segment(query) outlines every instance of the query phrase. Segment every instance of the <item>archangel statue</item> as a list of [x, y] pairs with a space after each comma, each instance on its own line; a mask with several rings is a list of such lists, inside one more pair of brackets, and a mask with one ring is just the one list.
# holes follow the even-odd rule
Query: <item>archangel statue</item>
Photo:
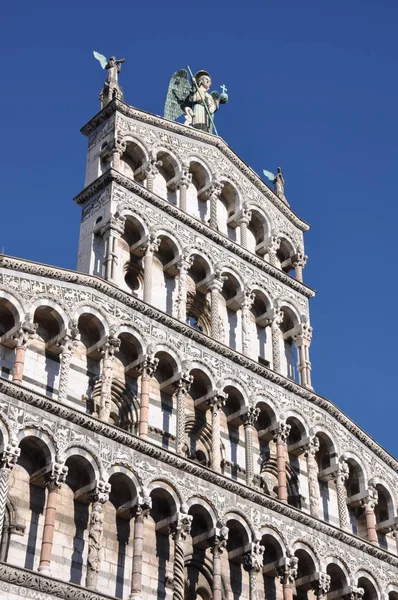
[[[200, 70], [193, 76], [188, 66], [189, 74], [184, 68], [174, 73], [170, 81], [165, 105], [164, 116], [169, 119], [175, 120], [182, 115], [185, 115], [185, 119], [184, 124], [208, 132], [212, 133], [213, 131], [217, 134], [214, 124], [214, 114], [218, 109], [220, 105], [227, 103], [228, 99], [225, 86], [221, 86], [222, 90], [221, 95], [217, 91], [209, 92], [211, 85], [211, 79], [210, 74], [206, 71]], [[191, 84], [189, 81], [189, 75], [191, 78]]]
[[93, 55], [100, 63], [102, 68], [107, 70], [107, 76], [104, 85], [100, 94], [101, 109], [114, 99], [114, 98], [123, 99], [123, 93], [118, 83], [118, 75], [121, 70], [121, 64], [125, 62], [125, 58], [118, 59], [114, 56], [112, 56], [108, 59], [103, 55], [93, 50]]

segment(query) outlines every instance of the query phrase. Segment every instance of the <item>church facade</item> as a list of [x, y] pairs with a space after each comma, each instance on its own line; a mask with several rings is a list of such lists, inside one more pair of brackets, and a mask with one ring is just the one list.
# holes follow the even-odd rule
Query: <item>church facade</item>
[[218, 136], [135, 109], [116, 96], [81, 131], [89, 138], [85, 188], [75, 199], [82, 211], [77, 272], [0, 255], [0, 532], [0, 585], [2, 598], [164, 600], [287, 600], [300, 599], [398, 600], [398, 463], [328, 400], [317, 394], [311, 384], [309, 301], [315, 293], [302, 281], [305, 264], [304, 235], [309, 226], [292, 211], [283, 194], [273, 192]]

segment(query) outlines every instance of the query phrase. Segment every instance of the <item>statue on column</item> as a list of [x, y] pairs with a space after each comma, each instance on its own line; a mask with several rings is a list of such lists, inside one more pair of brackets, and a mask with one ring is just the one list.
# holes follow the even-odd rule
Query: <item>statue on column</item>
[[[170, 81], [165, 105], [164, 116], [171, 120], [175, 120], [182, 115], [185, 115], [185, 119], [184, 124], [206, 132], [213, 132], [217, 135], [217, 131], [214, 125], [214, 114], [218, 109], [221, 104], [226, 104], [228, 100], [225, 85], [221, 86], [222, 92], [220, 95], [217, 91], [209, 92], [211, 85], [211, 75], [206, 71], [200, 70], [194, 76], [188, 66], [188, 71], [182, 69], [174, 73]], [[191, 79], [191, 84], [189, 81], [189, 76]]]
[[118, 83], [118, 75], [121, 70], [121, 64], [125, 62], [125, 58], [118, 59], [114, 56], [112, 56], [108, 59], [103, 55], [93, 50], [93, 55], [100, 63], [102, 68], [107, 70], [107, 77], [100, 95], [101, 109], [115, 98], [122, 100], [123, 98], [123, 93]]

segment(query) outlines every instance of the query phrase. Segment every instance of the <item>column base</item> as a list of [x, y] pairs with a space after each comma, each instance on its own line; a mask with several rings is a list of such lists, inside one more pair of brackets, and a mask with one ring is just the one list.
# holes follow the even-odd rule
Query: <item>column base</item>
[[45, 575], [51, 575], [51, 567], [49, 566], [39, 566], [37, 571]]

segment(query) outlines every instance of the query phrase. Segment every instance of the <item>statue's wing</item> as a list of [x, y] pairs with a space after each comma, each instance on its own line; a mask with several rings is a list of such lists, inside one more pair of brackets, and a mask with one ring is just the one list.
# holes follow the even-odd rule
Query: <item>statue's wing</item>
[[271, 181], [274, 181], [275, 177], [275, 175], [271, 172], [264, 169], [263, 172], [264, 176]]
[[167, 94], [164, 111], [164, 117], [168, 119], [175, 120], [182, 114], [184, 113], [184, 108], [187, 106], [186, 101], [191, 90], [191, 86], [189, 82], [187, 70], [181, 69], [174, 73], [170, 81]]
[[96, 59], [100, 62], [102, 69], [105, 69], [106, 66], [108, 61], [107, 62], [107, 58], [103, 55], [95, 51], [93, 51], [93, 54]]

